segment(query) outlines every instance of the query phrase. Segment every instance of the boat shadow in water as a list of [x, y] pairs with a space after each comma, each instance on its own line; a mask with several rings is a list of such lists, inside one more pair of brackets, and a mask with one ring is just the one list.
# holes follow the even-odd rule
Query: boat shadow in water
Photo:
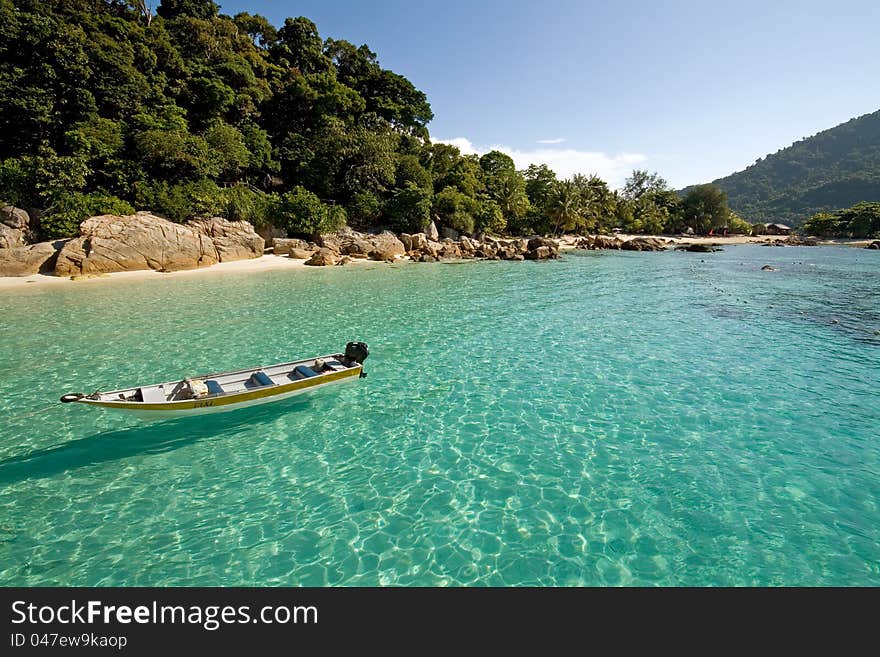
[[272, 404], [222, 413], [131, 426], [123, 429], [99, 433], [80, 439], [69, 441], [57, 446], [34, 451], [0, 461], [0, 484], [9, 484], [27, 480], [51, 477], [68, 471], [145, 454], [158, 454], [168, 452], [209, 439], [229, 438], [260, 425], [271, 422], [288, 413], [306, 409], [313, 403], [308, 395], [282, 404]]

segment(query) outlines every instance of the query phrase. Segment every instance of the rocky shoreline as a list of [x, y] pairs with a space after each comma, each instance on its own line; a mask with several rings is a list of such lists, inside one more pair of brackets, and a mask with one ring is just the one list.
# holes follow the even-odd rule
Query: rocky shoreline
[[[0, 207], [0, 277], [25, 277], [38, 274], [76, 279], [119, 272], [146, 271], [171, 272], [203, 268], [220, 263], [259, 258], [267, 253], [303, 262], [309, 266], [343, 266], [356, 260], [430, 262], [465, 259], [504, 260], [518, 261], [556, 259], [564, 249], [649, 251], [682, 250], [709, 253], [730, 242], [699, 239], [614, 235], [566, 236], [556, 239], [538, 236], [514, 238], [504, 238], [485, 235], [468, 236], [446, 228], [438, 230], [433, 221], [425, 232], [395, 234], [389, 231], [365, 233], [346, 228], [331, 234], [317, 236], [313, 240], [273, 238], [269, 247], [250, 223], [214, 217], [177, 224], [147, 212], [125, 216], [101, 215], [82, 222], [78, 238], [28, 244], [34, 233], [27, 213], [17, 208]], [[816, 239], [784, 238], [752, 238], [745, 241], [771, 246], [814, 246]], [[866, 244], [865, 248], [878, 248], [880, 241]]]
[[[0, 276], [27, 276], [39, 273], [70, 278], [140, 270], [175, 271], [199, 268], [223, 262], [260, 257], [264, 251], [264, 241], [248, 222], [231, 222], [218, 217], [177, 224], [146, 212], [126, 216], [103, 215], [90, 218], [80, 225], [80, 237], [26, 245], [23, 230], [4, 231], [9, 246], [0, 249]], [[2, 208], [0, 219], [11, 214]]]

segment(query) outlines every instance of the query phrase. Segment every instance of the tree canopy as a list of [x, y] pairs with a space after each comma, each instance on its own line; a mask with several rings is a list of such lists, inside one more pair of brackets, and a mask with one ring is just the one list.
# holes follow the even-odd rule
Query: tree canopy
[[809, 234], [826, 237], [875, 238], [880, 238], [880, 202], [862, 202], [845, 209], [840, 209], [833, 212], [819, 212], [810, 217], [804, 225], [804, 230]]

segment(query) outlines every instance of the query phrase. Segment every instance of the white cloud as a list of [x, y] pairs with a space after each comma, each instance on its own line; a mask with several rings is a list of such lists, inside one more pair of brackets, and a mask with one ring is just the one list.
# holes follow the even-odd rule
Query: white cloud
[[631, 173], [632, 169], [640, 166], [649, 158], [639, 153], [622, 153], [611, 155], [596, 151], [585, 151], [569, 148], [540, 148], [528, 150], [515, 149], [504, 145], [477, 146], [464, 136], [451, 139], [433, 139], [434, 142], [444, 143], [456, 146], [464, 154], [484, 154], [492, 150], [497, 150], [510, 156], [518, 169], [525, 169], [532, 164], [545, 164], [555, 172], [559, 178], [566, 179], [578, 173], [587, 175], [596, 174], [606, 181], [612, 189], [621, 188], [626, 177]]
[[432, 139], [433, 142], [438, 143], [442, 143], [456, 146], [463, 155], [482, 154], [489, 151], [478, 151], [476, 148], [467, 138], [460, 137], [447, 140], [439, 139]]
[[536, 144], [537, 143], [542, 144], [557, 144], [565, 142], [567, 140], [564, 138], [554, 138], [552, 139], [547, 139], [537, 140]]

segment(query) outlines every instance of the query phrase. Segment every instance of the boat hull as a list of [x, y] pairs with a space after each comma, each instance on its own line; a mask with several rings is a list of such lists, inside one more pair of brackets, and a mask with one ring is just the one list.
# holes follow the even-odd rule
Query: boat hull
[[358, 380], [363, 368], [359, 366], [313, 378], [265, 388], [201, 399], [150, 404], [141, 402], [111, 401], [102, 401], [83, 398], [76, 402], [107, 409], [123, 411], [145, 420], [170, 419], [227, 412], [240, 409], [279, 401], [334, 385]]

